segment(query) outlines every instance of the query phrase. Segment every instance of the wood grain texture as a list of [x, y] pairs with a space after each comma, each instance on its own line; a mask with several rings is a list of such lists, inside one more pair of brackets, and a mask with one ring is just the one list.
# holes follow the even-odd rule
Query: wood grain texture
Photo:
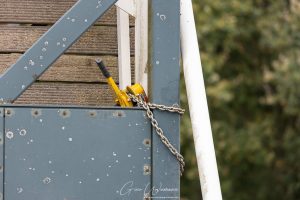
[[[118, 82], [118, 61], [117, 30], [116, 26], [117, 22], [116, 7], [114, 6], [102, 16], [102, 18], [86, 33], [62, 56], [30, 87], [15, 101], [15, 104], [24, 104], [43, 105], [47, 104], [56, 105], [72, 105], [95, 106], [114, 106], [114, 94], [106, 83], [106, 81], [100, 72], [94, 61], [98, 57], [102, 58], [108, 67], [114, 79]], [[22, 1], [16, 0], [0, 0], [0, 76], [26, 51], [70, 8], [78, 1], [76, 0], [26, 0]], [[134, 18], [130, 17], [131, 55], [134, 55]], [[132, 76], [134, 79], [134, 58], [132, 58]]]
[[[53, 24], [67, 11], [78, 1], [76, 0], [25, 0], [21, 1], [17, 0], [0, 0], [0, 22], [5, 23], [17, 23], [40, 24]], [[115, 6], [114, 6], [104, 14], [97, 24], [104, 25], [116, 25], [116, 10]]]
[[[63, 82], [90, 82], [88, 83], [106, 82], [106, 80], [101, 73], [99, 69], [95, 63], [95, 58], [101, 58], [104, 62], [108, 68], [113, 78], [114, 78], [117, 83], [119, 78], [118, 75], [118, 58], [114, 56], [91, 56], [69, 55], [64, 55], [58, 59], [38, 80], [41, 81], [45, 81], [52, 82], [56, 81]], [[10, 66], [16, 62], [16, 60], [23, 54], [0, 54], [0, 74], [3, 74]], [[134, 76], [134, 60], [132, 57], [132, 80]]]
[[113, 94], [107, 84], [102, 84], [72, 83], [41, 82], [35, 83], [22, 94], [15, 102], [15, 104], [21, 104], [48, 105], [72, 105], [95, 106], [111, 106], [115, 105], [114, 100]]
[[[66, 53], [72, 54], [97, 55], [118, 55], [117, 40], [117, 32], [116, 27], [102, 26], [94, 26], [81, 37]], [[39, 39], [50, 27], [36, 26], [14, 26], [0, 25], [0, 53], [22, 53], [31, 47], [33, 43]], [[131, 32], [131, 53], [134, 54], [134, 30], [132, 27]]]

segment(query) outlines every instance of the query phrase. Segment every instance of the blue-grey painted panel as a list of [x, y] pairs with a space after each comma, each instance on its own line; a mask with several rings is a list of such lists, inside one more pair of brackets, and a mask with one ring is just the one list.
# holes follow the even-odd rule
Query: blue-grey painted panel
[[[170, 106], [179, 104], [179, 91], [180, 69], [180, 0], [151, 0], [151, 15], [152, 27], [151, 36], [152, 40], [151, 75], [152, 101], [159, 104], [170, 105]], [[152, 193], [153, 197], [180, 199], [180, 181], [179, 164], [177, 160], [164, 145], [156, 134], [155, 130], [153, 130], [153, 153], [153, 161], [152, 165], [153, 169], [152, 180], [153, 188], [157, 188]], [[177, 114], [158, 111], [154, 111], [154, 115], [165, 134], [172, 144], [179, 150], [180, 143], [179, 140], [179, 115]], [[160, 188], [166, 188], [165, 190]]]
[[62, 18], [34, 44], [21, 58], [0, 77], [0, 103], [11, 103], [29, 87], [34, 81], [72, 45], [83, 33], [87, 31], [89, 27], [95, 23], [117, 0], [79, 0]]
[[3, 198], [3, 188], [4, 178], [3, 174], [4, 164], [4, 137], [3, 139], [4, 131], [4, 109], [2, 108], [0, 108], [0, 200], [4, 199]]
[[9, 114], [5, 118], [5, 188], [4, 195], [6, 200], [81, 200], [104, 199], [116, 199], [141, 200], [150, 188], [151, 175], [146, 171], [151, 164], [151, 147], [148, 143], [151, 135], [151, 127], [142, 110], [116, 110], [40, 108], [19, 108], [9, 107]]

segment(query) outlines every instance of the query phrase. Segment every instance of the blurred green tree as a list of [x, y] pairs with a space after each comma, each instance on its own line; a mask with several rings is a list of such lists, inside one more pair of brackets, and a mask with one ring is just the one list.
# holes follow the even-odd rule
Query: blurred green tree
[[[300, 2], [296, 0], [281, 0], [277, 1], [265, 0], [252, 0], [248, 1], [238, 0], [194, 0], [194, 8], [205, 78], [219, 171], [224, 199], [237, 200], [264, 200], [268, 199], [277, 200], [300, 200], [300, 42]], [[199, 182], [190, 123], [187, 112], [182, 121], [182, 151], [187, 161], [187, 170], [182, 180], [182, 199], [196, 200], [201, 198]], [[187, 105], [187, 99], [184, 89], [184, 81], [182, 81], [182, 105]]]

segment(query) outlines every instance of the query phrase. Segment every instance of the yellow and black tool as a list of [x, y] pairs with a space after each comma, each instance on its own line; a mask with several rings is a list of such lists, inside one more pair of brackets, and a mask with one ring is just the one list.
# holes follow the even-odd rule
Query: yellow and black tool
[[142, 97], [144, 101], [148, 102], [148, 99], [143, 88], [140, 84], [135, 84], [131, 86], [127, 86], [126, 90], [120, 90], [108, 71], [103, 61], [99, 59], [97, 59], [96, 62], [102, 73], [107, 79], [108, 84], [109, 84], [115, 93], [116, 95], [116, 103], [122, 107], [133, 107], [133, 103], [134, 104], [130, 98], [127, 93], [129, 93], [138, 97]]

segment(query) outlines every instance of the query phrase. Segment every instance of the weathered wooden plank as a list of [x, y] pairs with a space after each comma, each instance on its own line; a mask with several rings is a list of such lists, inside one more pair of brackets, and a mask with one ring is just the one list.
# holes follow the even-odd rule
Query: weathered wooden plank
[[[118, 51], [117, 42], [117, 31], [116, 27], [102, 26], [94, 26], [79, 39], [67, 52], [71, 54], [82, 54], [113, 55], [117, 55]], [[45, 33], [50, 27], [38, 26], [8, 26], [2, 24], [0, 27], [0, 53], [22, 53], [32, 46], [33, 43], [39, 39], [41, 35]], [[135, 29], [131, 28], [131, 53], [134, 54], [134, 30]]]
[[[99, 69], [95, 63], [95, 59], [99, 58], [103, 59], [109, 70], [114, 79], [118, 82], [118, 62], [117, 57], [113, 56], [91, 56], [69, 55], [64, 55], [56, 61], [38, 80], [41, 81], [50, 81], [73, 82], [106, 82], [105, 78], [104, 78]], [[0, 54], [0, 74], [4, 73], [6, 69], [8, 69], [11, 65], [15, 63], [16, 61], [22, 54]], [[134, 77], [134, 59], [132, 59], [132, 77]]]
[[[0, 0], [0, 22], [5, 23], [17, 23], [40, 24], [53, 24], [68, 10], [78, 1], [76, 0], [25, 0], [21, 1], [17, 0]], [[97, 24], [106, 25], [116, 25], [116, 10], [115, 5], [101, 18]]]
[[113, 94], [108, 85], [104, 84], [97, 84], [75, 83], [66, 83], [44, 82], [37, 82], [29, 88], [17, 99], [16, 104], [32, 104], [36, 105], [41, 104], [64, 105], [73, 105], [96, 106], [110, 106], [115, 105]]

